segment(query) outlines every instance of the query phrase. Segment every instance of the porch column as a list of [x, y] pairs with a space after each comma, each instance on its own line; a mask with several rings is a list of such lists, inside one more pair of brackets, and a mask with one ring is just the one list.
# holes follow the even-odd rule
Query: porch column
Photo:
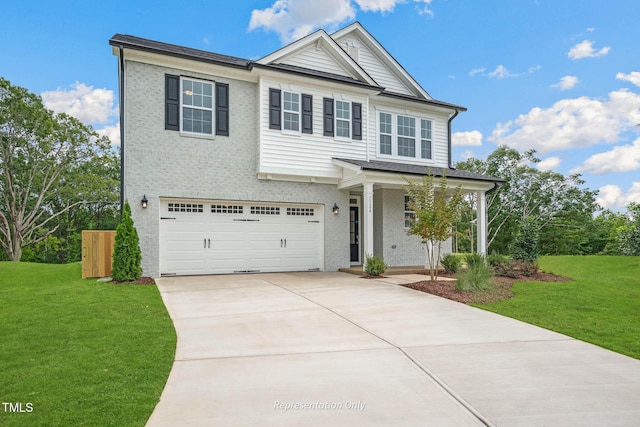
[[477, 253], [483, 255], [487, 255], [487, 216], [486, 195], [484, 191], [478, 191], [477, 196]]
[[[364, 233], [364, 250], [365, 260], [367, 254], [373, 255], [374, 251], [374, 243], [373, 208], [373, 183], [365, 182], [363, 185], [364, 189], [363, 200], [363, 204], [364, 216], [363, 214], [364, 225], [363, 229]], [[364, 259], [363, 261], [363, 271], [365, 264]]]

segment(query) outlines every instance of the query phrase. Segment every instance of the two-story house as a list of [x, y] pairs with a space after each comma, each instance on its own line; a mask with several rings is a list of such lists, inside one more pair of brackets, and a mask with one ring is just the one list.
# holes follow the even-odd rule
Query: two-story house
[[118, 56], [123, 170], [123, 199], [130, 201], [142, 251], [145, 276], [312, 270], [331, 271], [363, 263], [365, 254], [379, 255], [390, 265], [425, 265], [425, 249], [419, 238], [405, 233], [413, 214], [407, 207], [404, 189], [407, 179], [418, 179], [427, 174], [446, 175], [448, 184], [478, 194], [478, 232], [481, 251], [486, 247], [485, 193], [496, 186], [494, 178], [451, 169], [451, 121], [466, 108], [433, 99], [358, 22], [330, 35], [322, 29], [258, 60], [247, 60], [120, 34], [109, 39], [114, 55]]

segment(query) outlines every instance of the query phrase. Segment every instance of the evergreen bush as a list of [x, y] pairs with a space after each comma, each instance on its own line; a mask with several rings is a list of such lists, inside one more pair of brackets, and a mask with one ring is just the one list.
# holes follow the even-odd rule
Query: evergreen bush
[[536, 263], [539, 256], [539, 247], [538, 243], [539, 235], [539, 230], [538, 226], [533, 219], [528, 217], [523, 220], [517, 233], [511, 245], [511, 259], [519, 261], [523, 261], [532, 263]]
[[140, 278], [142, 273], [141, 264], [141, 253], [139, 245], [139, 238], [131, 216], [131, 210], [128, 202], [125, 202], [122, 213], [121, 221], [116, 230], [115, 245], [114, 249], [111, 276], [113, 280], [121, 282], [134, 281]]
[[388, 266], [381, 258], [374, 255], [367, 254], [365, 264], [365, 271], [368, 275], [373, 276], [379, 276], [385, 272]]
[[441, 263], [444, 268], [446, 273], [457, 273], [462, 265], [462, 260], [460, 257], [453, 254], [447, 254], [442, 258]]

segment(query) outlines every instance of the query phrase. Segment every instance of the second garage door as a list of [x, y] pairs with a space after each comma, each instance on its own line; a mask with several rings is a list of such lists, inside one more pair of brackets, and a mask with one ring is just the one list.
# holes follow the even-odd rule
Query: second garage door
[[323, 205], [280, 204], [222, 201], [163, 200], [161, 204], [160, 235], [160, 267], [162, 275], [226, 274], [230, 273], [322, 270], [323, 262]]

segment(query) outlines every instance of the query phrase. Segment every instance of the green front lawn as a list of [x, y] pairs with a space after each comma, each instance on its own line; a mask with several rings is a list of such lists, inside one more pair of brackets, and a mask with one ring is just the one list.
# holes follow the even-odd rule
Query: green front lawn
[[640, 257], [604, 256], [550, 256], [540, 258], [541, 270], [573, 278], [571, 282], [517, 282], [512, 289], [515, 294], [513, 299], [475, 306], [530, 323], [640, 359]]
[[0, 398], [2, 402], [22, 403], [23, 410], [27, 409], [26, 402], [31, 404], [32, 412], [13, 413], [0, 406], [0, 426], [143, 426], [157, 403], [173, 363], [176, 339], [174, 328], [155, 285], [116, 285], [97, 282], [93, 279], [81, 279], [81, 263], [62, 265], [0, 262]]

